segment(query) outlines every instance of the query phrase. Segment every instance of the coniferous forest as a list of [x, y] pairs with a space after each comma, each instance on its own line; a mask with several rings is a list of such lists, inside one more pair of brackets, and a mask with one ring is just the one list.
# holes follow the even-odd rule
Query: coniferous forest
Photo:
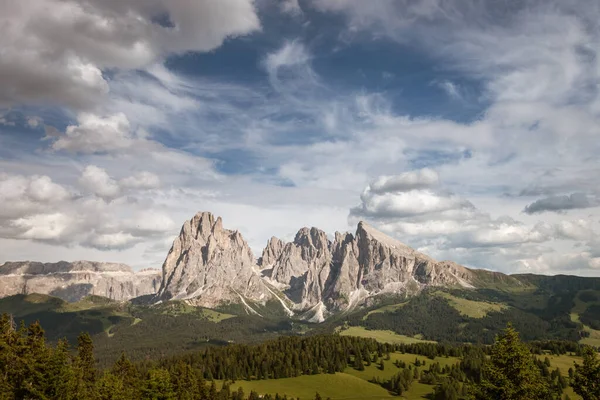
[[[564, 390], [569, 386], [585, 400], [600, 400], [600, 361], [594, 348], [564, 341], [542, 341], [525, 344], [520, 340], [518, 332], [510, 325], [498, 336], [492, 346], [461, 345], [457, 346], [432, 343], [400, 344], [384, 344], [371, 339], [334, 335], [319, 335], [307, 337], [283, 337], [256, 345], [233, 345], [207, 348], [201, 351], [162, 359], [131, 362], [124, 353], [111, 367], [100, 369], [95, 358], [93, 341], [87, 333], [81, 334], [73, 348], [63, 339], [52, 345], [47, 341], [42, 326], [38, 323], [16, 327], [12, 318], [6, 314], [0, 319], [0, 399], [80, 399], [84, 400], [135, 399], [196, 399], [200, 400], [227, 399], [287, 399], [286, 393], [262, 394], [229, 389], [238, 380], [265, 380], [341, 372], [349, 368], [360, 371], [374, 364], [380, 369], [393, 368], [395, 372], [389, 379], [372, 378], [371, 382], [384, 388], [392, 395], [400, 396], [416, 382], [435, 385], [434, 393], [429, 397], [436, 400], [458, 399], [489, 400], [493, 399], [540, 400], [564, 399]], [[551, 365], [545, 354], [560, 354], [573, 353], [583, 357], [582, 365], [576, 364], [565, 374]], [[397, 353], [425, 356], [429, 362], [416, 356], [414, 362], [390, 362], [391, 354]], [[450, 366], [438, 362], [445, 357], [458, 357], [460, 362]], [[315, 392], [316, 399], [323, 398]]]

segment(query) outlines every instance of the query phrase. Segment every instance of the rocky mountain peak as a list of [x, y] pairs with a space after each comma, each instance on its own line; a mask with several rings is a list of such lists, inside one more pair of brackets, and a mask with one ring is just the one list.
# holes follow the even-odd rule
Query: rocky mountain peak
[[259, 259], [258, 263], [261, 268], [269, 268], [277, 261], [281, 254], [285, 245], [285, 243], [278, 238], [273, 236], [268, 240], [267, 244], [262, 253], [262, 255]]
[[331, 242], [329, 241], [325, 232], [314, 227], [309, 229], [305, 227], [299, 230], [296, 235], [294, 240], [294, 244], [302, 249], [302, 257], [306, 260], [308, 260], [324, 256], [326, 253], [330, 252]]
[[216, 218], [209, 212], [197, 213], [191, 220], [185, 222], [179, 236], [175, 239], [163, 265], [163, 282], [157, 297], [161, 300], [178, 299], [186, 299], [195, 304], [207, 307], [214, 307], [223, 303], [243, 301], [247, 299], [259, 301], [265, 300], [273, 296], [255, 271], [254, 257], [250, 248], [240, 233], [223, 228], [222, 218]]

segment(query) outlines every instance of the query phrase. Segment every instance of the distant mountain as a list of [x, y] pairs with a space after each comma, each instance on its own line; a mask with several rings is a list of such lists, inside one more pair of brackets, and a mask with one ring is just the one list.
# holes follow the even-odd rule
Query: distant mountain
[[469, 289], [499, 285], [520, 287], [524, 284], [517, 279], [505, 275], [482, 270], [472, 270], [452, 262], [439, 262], [378, 231], [364, 222], [359, 223], [355, 234], [337, 232], [333, 242], [328, 239], [326, 233], [316, 228], [301, 228], [292, 243], [286, 243], [274, 237], [269, 240], [260, 258], [256, 261], [248, 245], [239, 232], [223, 229], [221, 217], [216, 218], [208, 212], [203, 212], [186, 221], [174, 243], [163, 265], [163, 281], [157, 297], [160, 301], [185, 300], [193, 304], [211, 308], [238, 303], [251, 313], [260, 314], [260, 308], [269, 303], [283, 308], [288, 315], [295, 315], [314, 322], [321, 322], [329, 316], [341, 312], [347, 312], [385, 295], [405, 295], [416, 294], [429, 287], [440, 287]]
[[36, 293], [50, 295], [71, 302], [78, 301], [89, 295], [96, 295], [119, 301], [127, 300], [140, 296], [151, 294], [155, 294], [160, 285], [161, 277], [160, 271], [151, 269], [135, 272], [128, 266], [123, 264], [84, 261], [49, 263], [23, 261], [25, 262], [7, 262], [0, 267], [0, 297], [5, 297], [17, 294], [27, 294]]

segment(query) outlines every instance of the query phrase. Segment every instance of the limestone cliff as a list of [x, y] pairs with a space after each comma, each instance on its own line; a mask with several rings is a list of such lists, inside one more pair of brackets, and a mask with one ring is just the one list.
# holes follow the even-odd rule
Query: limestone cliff
[[4, 297], [19, 294], [39, 293], [55, 296], [71, 302], [78, 301], [89, 295], [103, 296], [118, 301], [128, 300], [139, 296], [148, 295], [156, 293], [160, 285], [161, 271], [150, 269], [135, 273], [129, 266], [123, 264], [85, 261], [46, 263], [23, 261], [25, 262], [8, 262], [0, 266], [0, 297]]
[[357, 228], [356, 235], [336, 233], [334, 241], [329, 241], [324, 233], [315, 228], [310, 229], [304, 228], [299, 231], [293, 243], [285, 244], [277, 259], [272, 265], [269, 278], [284, 286], [284, 292], [299, 310], [314, 309], [325, 316], [329, 313], [353, 308], [366, 298], [387, 293], [391, 294], [414, 293], [428, 286], [450, 286], [473, 287], [470, 283], [473, 279], [472, 272], [466, 268], [452, 262], [439, 262], [374, 229], [362, 221]]
[[223, 229], [221, 217], [217, 218], [207, 212], [197, 214], [190, 220], [185, 222], [179, 235], [175, 240], [163, 264], [163, 281], [157, 297], [161, 301], [173, 299], [185, 299], [194, 304], [206, 307], [213, 307], [230, 302], [243, 303], [247, 300], [263, 302], [271, 298], [272, 294], [255, 269], [256, 264], [252, 252], [240, 232]]

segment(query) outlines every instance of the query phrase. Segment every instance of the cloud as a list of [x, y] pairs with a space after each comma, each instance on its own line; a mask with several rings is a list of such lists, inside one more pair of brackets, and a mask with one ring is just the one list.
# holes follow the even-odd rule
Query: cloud
[[288, 14], [295, 16], [302, 15], [303, 13], [298, 0], [282, 0], [279, 5], [280, 8], [283, 13]]
[[105, 250], [129, 248], [141, 242], [156, 239], [160, 239], [175, 231], [176, 225], [169, 215], [143, 196], [147, 191], [156, 189], [158, 183], [153, 174], [143, 172], [119, 180], [113, 179], [104, 169], [90, 165], [84, 169], [78, 183], [84, 190], [79, 193], [73, 188], [57, 184], [47, 176], [25, 176], [4, 174], [0, 174], [0, 200], [3, 206], [0, 210], [0, 239], [5, 238], [33, 241], [68, 246], [77, 245]]
[[583, 193], [574, 193], [570, 195], [556, 196], [552, 196], [540, 199], [539, 199], [528, 205], [524, 208], [523, 212], [527, 214], [536, 214], [546, 212], [562, 212], [575, 209], [583, 209], [596, 206], [595, 200], [591, 201], [587, 195]]
[[444, 81], [436, 81], [435, 84], [441, 89], [451, 98], [456, 100], [460, 100], [463, 97], [460, 91], [460, 89], [458, 85], [452, 82], [447, 80], [442, 80]]
[[370, 190], [376, 194], [380, 194], [388, 192], [402, 192], [417, 189], [421, 189], [431, 187], [437, 185], [439, 181], [439, 177], [436, 171], [429, 169], [423, 169], [415, 171], [408, 172], [395, 176], [383, 176], [371, 183]]
[[[546, 268], [556, 268], [556, 264], [550, 263], [543, 264], [534, 254], [542, 252], [551, 258], [552, 249], [534, 247], [557, 241], [575, 241], [581, 243], [594, 240], [597, 236], [592, 224], [583, 219], [568, 221], [525, 223], [505, 215], [494, 218], [488, 213], [474, 206], [472, 202], [439, 187], [434, 190], [429, 185], [439, 186], [437, 172], [420, 170], [401, 174], [395, 177], [388, 176], [374, 180], [362, 193], [360, 205], [350, 210], [349, 219], [351, 223], [355, 223], [360, 219], [366, 219], [386, 232], [435, 257], [446, 257], [465, 264], [502, 270], [528, 270], [532, 268], [539, 272], [544, 264]], [[393, 185], [389, 183], [422, 183], [423, 179], [416, 178], [429, 177], [421, 187], [409, 186], [399, 184]], [[493, 249], [497, 252], [491, 258], [487, 249]], [[471, 252], [464, 254], [462, 250]]]
[[94, 165], [87, 165], [83, 171], [79, 180], [80, 186], [86, 191], [106, 200], [112, 200], [124, 194], [129, 191], [135, 190], [139, 191], [144, 190], [156, 189], [160, 187], [160, 178], [156, 175], [147, 171], [143, 171], [131, 176], [126, 177], [117, 181], [108, 174], [105, 170]]
[[0, 208], [0, 219], [17, 218], [40, 210], [49, 205], [58, 204], [70, 198], [71, 194], [68, 189], [52, 181], [51, 177], [35, 175], [27, 177], [16, 175], [11, 175], [0, 173], [0, 203], [3, 205]]
[[52, 144], [52, 148], [58, 151], [63, 150], [76, 153], [99, 153], [123, 150], [130, 148], [136, 143], [137, 138], [131, 133], [129, 122], [125, 114], [121, 113], [105, 117], [100, 117], [93, 114], [85, 113], [78, 116], [78, 125], [71, 125], [67, 127], [65, 134], [58, 137]]
[[154, 0], [141, 2], [133, 0], [115, 1], [93, 0], [33, 0], [26, 5], [17, 0], [9, 0], [0, 6], [0, 24], [3, 28], [0, 43], [4, 53], [0, 64], [0, 84], [3, 88], [0, 98], [0, 107], [26, 103], [59, 103], [78, 109], [90, 107], [99, 102], [110, 89], [103, 71], [110, 68], [125, 69], [141, 68], [169, 54], [176, 54], [188, 51], [209, 51], [220, 46], [226, 38], [247, 34], [260, 29], [260, 23], [252, 0], [191, 1], [183, 0]]
[[79, 181], [80, 185], [86, 190], [104, 199], [110, 200], [119, 196], [121, 192], [121, 189], [116, 181], [109, 176], [105, 170], [93, 165], [89, 165], [84, 170]]
[[110, 250], [117, 249], [122, 249], [130, 247], [135, 244], [141, 241], [142, 239], [138, 237], [137, 238], [132, 235], [128, 233], [120, 232], [115, 233], [94, 235], [90, 237], [88, 241], [83, 244], [94, 248], [101, 249], [106, 249]]
[[122, 179], [119, 183], [119, 185], [124, 188], [145, 189], [154, 189], [160, 187], [160, 178], [156, 175], [146, 171], [144, 171], [132, 176]]
[[11, 226], [19, 232], [19, 237], [22, 239], [41, 240], [57, 240], [67, 232], [72, 226], [74, 221], [71, 217], [62, 213], [53, 213], [51, 214], [37, 214], [17, 219], [11, 222]]

